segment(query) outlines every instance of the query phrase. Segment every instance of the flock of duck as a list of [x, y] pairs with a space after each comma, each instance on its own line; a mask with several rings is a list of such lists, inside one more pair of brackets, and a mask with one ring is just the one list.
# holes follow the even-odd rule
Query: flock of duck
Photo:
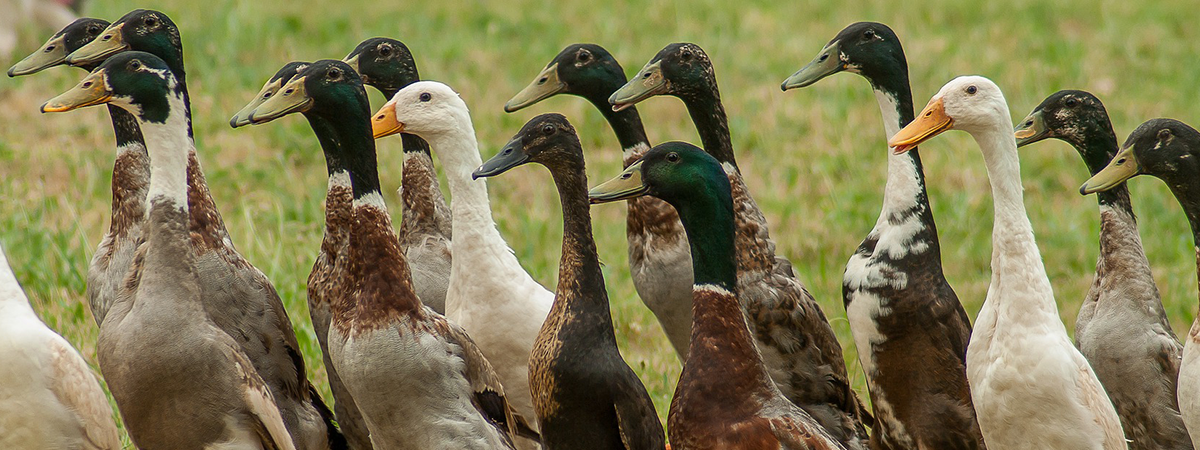
[[[1144, 173], [1166, 180], [1200, 240], [1200, 133], [1177, 120], [1157, 119], [1142, 124], [1120, 146], [1100, 99], [1084, 91], [1055, 92], [1014, 128], [1001, 89], [983, 76], [955, 77], [916, 116], [900, 39], [885, 24], [850, 24], [781, 87], [804, 88], [843, 70], [866, 77], [877, 98], [888, 140], [887, 178], [880, 218], [845, 266], [843, 300], [871, 398], [870, 408], [852, 391], [841, 348], [823, 312], [772, 241], [769, 228], [738, 167], [712, 63], [696, 44], [670, 44], [630, 79], [606, 49], [583, 43], [564, 48], [504, 109], [511, 113], [562, 93], [585, 97], [606, 117], [624, 150], [624, 172], [589, 190], [577, 130], [559, 113], [534, 116], [490, 161], [482, 161], [465, 101], [447, 85], [421, 80], [410, 50], [396, 39], [369, 38], [343, 59], [287, 63], [230, 122], [231, 126], [261, 125], [298, 112], [310, 123], [325, 158], [328, 178], [324, 234], [307, 286], [309, 308], [335, 401], [329, 409], [310, 382], [289, 316], [270, 281], [237, 252], [208, 189], [192, 137], [190, 105], [179, 29], [160, 11], [134, 10], [117, 21], [78, 19], [7, 72], [16, 77], [67, 63], [91, 72], [75, 87], [43, 104], [43, 113], [107, 105], [116, 138], [111, 225], [88, 267], [87, 300], [97, 324], [99, 365], [133, 445], [147, 449], [476, 449], [518, 448], [757, 449], [1192, 449], [1200, 433], [1200, 324], [1182, 346], [1170, 328], [1138, 234], [1125, 180]], [[0, 251], [0, 444], [5, 448], [120, 449], [121, 440], [105, 395], [79, 353], [38, 319]], [[1099, 262], [1072, 343], [1061, 320], [1024, 205], [1017, 148], [1053, 137], [1073, 144], [1093, 175], [1080, 192], [1097, 194], [1101, 221]], [[974, 327], [942, 272], [940, 248], [917, 146], [951, 128], [971, 133], [984, 155], [994, 199], [992, 280]], [[664, 430], [645, 388], [618, 351], [590, 218], [590, 204], [626, 200], [628, 248], [633, 283], [684, 363]], [[485, 181], [527, 164], [546, 166], [560, 195], [564, 229], [558, 285], [552, 293], [527, 274], [494, 225]], [[681, 98], [699, 132], [702, 147], [682, 142], [650, 143], [635, 105], [657, 95]], [[395, 230], [380, 192], [374, 140], [396, 134], [403, 140], [401, 224]], [[436, 153], [454, 201], [446, 205], [431, 156]], [[390, 99], [373, 115], [364, 86], [372, 86]]]

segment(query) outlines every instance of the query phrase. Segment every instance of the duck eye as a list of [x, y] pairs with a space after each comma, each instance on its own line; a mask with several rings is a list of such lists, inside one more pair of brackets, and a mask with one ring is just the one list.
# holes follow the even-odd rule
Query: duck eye
[[381, 45], [379, 49], [379, 55], [383, 57], [387, 57], [391, 56], [392, 52], [392, 47], [389, 45], [384, 44], [386, 45]]
[[431, 101], [432, 97], [430, 93], [426, 92], [419, 94], [419, 101], [423, 102], [427, 102]]
[[90, 26], [87, 30], [87, 33], [91, 35], [97, 34], [101, 31], [103, 31], [97, 26], [92, 25], [94, 26]]
[[584, 51], [582, 51], [578, 56], [578, 61], [582, 62], [586, 62], [590, 60], [591, 56], [590, 52]]
[[1069, 98], [1064, 102], [1067, 107], [1075, 107], [1078, 103], [1076, 99], [1072, 98]]
[[966, 87], [966, 93], [970, 95], [974, 95], [977, 91], [977, 87], [973, 85]]
[[693, 53], [689, 50], [686, 49], [682, 51], [680, 55], [683, 60], [686, 61], [690, 60], [693, 56]]
[[1158, 139], [1161, 140], [1166, 140], [1171, 137], [1172, 133], [1171, 130], [1167, 129], [1163, 129], [1158, 132]]
[[151, 16], [144, 19], [144, 24], [148, 26], [153, 26], [155, 25], [157, 21], [155, 17]]
[[678, 153], [672, 152], [667, 155], [666, 158], [669, 162], [677, 162], [681, 159]]
[[341, 78], [342, 72], [340, 69], [335, 68], [331, 68], [327, 74], [327, 78], [333, 81], [335, 81]]
[[129, 68], [133, 70], [139, 70], [143, 67], [141, 62], [137, 60], [132, 60], [129, 65]]
[[543, 134], [547, 135], [547, 136], [551, 135], [555, 133], [556, 129], [552, 124], [548, 124], [543, 126], [542, 130]]
[[863, 35], [864, 39], [872, 39], [876, 37], [876, 34], [874, 30], [870, 30], [870, 29], [865, 31]]

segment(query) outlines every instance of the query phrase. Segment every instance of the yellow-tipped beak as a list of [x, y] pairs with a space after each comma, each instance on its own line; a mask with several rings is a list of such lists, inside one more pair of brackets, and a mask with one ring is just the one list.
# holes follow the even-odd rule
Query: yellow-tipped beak
[[519, 92], [504, 105], [505, 112], [514, 112], [561, 92], [566, 89], [566, 84], [560, 81], [557, 72], [558, 65], [555, 63], [541, 71], [536, 78], [526, 87]]
[[60, 35], [50, 39], [37, 50], [14, 65], [7, 72], [7, 76], [12, 77], [32, 74], [53, 66], [61, 64], [65, 61], [67, 55], [65, 49], [64, 36]]
[[627, 168], [618, 176], [591, 189], [588, 194], [591, 203], [595, 204], [611, 202], [633, 198], [646, 195], [650, 188], [643, 183], [642, 170], [642, 161], [639, 160]]
[[372, 128], [373, 134], [375, 139], [399, 133], [404, 131], [404, 124], [397, 119], [395, 111], [394, 103], [389, 101], [372, 117]]
[[1080, 187], [1080, 194], [1085, 195], [1102, 191], [1106, 191], [1141, 173], [1140, 166], [1131, 146], [1119, 151], [1105, 168], [1093, 176]]
[[252, 100], [236, 113], [230, 121], [231, 127], [235, 128], [251, 124], [251, 114], [268, 99], [272, 97], [282, 88], [280, 80], [274, 80], [266, 83]]
[[84, 107], [106, 103], [111, 100], [112, 94], [107, 88], [104, 69], [100, 69], [88, 75], [77, 85], [71, 89], [47, 101], [41, 108], [42, 113], [53, 112], [65, 112]]
[[126, 50], [130, 47], [124, 41], [121, 31], [125, 23], [120, 23], [111, 25], [95, 39], [82, 47], [73, 52], [66, 57], [66, 62], [71, 65], [95, 64], [102, 61], [113, 54]]
[[314, 101], [308, 97], [305, 86], [305, 77], [297, 77], [282, 87], [280, 91], [266, 99], [248, 114], [249, 122], [257, 124], [267, 122], [292, 113], [308, 111]]
[[916, 119], [894, 135], [889, 141], [889, 145], [895, 154], [902, 154], [914, 148], [921, 143], [953, 127], [953, 119], [946, 114], [942, 98], [935, 98], [925, 107]]

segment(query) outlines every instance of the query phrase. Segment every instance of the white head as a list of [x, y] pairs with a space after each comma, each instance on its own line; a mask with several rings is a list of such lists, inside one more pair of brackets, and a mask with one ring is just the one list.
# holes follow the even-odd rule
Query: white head
[[916, 119], [894, 136], [889, 143], [897, 153], [902, 153], [947, 130], [956, 129], [974, 133], [999, 130], [1012, 135], [1012, 124], [1007, 104], [999, 87], [989, 79], [979, 76], [962, 76], [952, 80], [942, 87], [921, 112]]
[[432, 81], [421, 81], [409, 85], [395, 94], [393, 98], [378, 111], [372, 118], [374, 134], [377, 138], [401, 132], [410, 133], [429, 140], [445, 134], [469, 132], [473, 132], [469, 112], [465, 103], [457, 93], [447, 85]]

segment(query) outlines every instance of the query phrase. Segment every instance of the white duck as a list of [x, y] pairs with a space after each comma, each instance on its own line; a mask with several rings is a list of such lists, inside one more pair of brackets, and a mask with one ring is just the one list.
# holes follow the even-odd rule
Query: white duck
[[1088, 362], [1071, 342], [1061, 320], [1024, 205], [1017, 150], [1010, 113], [1001, 91], [991, 80], [977, 76], [963, 76], [946, 83], [913, 122], [896, 134], [888, 143], [900, 154], [948, 129], [968, 131], [980, 145], [988, 171], [994, 202], [992, 273], [990, 286], [967, 350], [967, 375], [981, 430], [988, 447], [993, 450], [1041, 448], [1064, 449], [1124, 449], [1128, 447], [1117, 414]]
[[8, 263], [2, 247], [0, 247], [0, 361], [4, 361], [0, 368], [0, 448], [75, 449], [94, 449], [117, 450], [122, 448], [112, 411], [101, 388], [84, 359], [65, 339], [46, 326], [35, 313]]
[[533, 279], [523, 267], [498, 231], [492, 217], [485, 180], [472, 180], [472, 174], [482, 163], [468, 109], [464, 101], [450, 87], [438, 82], [423, 81], [409, 85], [398, 93], [372, 117], [375, 138], [403, 131], [426, 139], [443, 165], [451, 192], [452, 230], [454, 238], [451, 247], [453, 258], [446, 300], [446, 317], [466, 330], [495, 369], [516, 412], [526, 417], [535, 417], [528, 376], [528, 360], [536, 337], [550, 309], [555, 295]]

